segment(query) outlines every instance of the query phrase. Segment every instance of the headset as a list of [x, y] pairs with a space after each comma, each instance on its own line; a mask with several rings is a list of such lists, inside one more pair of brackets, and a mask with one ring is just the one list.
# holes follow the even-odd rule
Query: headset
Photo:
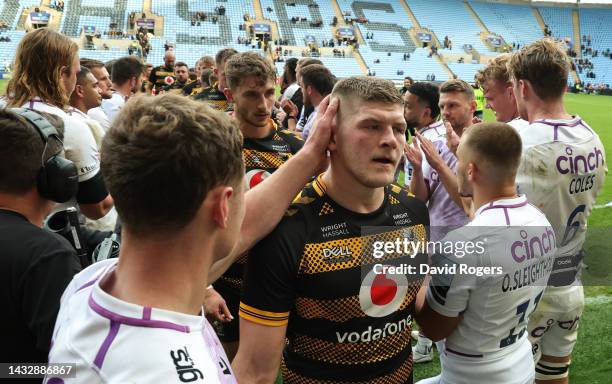
[[[10, 110], [17, 115], [23, 118], [36, 128], [42, 139], [45, 145], [42, 156], [42, 164], [37, 176], [37, 186], [39, 194], [45, 198], [60, 203], [64, 203], [76, 196], [78, 189], [78, 174], [76, 165], [71, 161], [59, 155], [60, 155], [63, 149], [63, 143], [55, 127], [45, 118], [31, 109], [21, 108], [11, 108]], [[58, 151], [45, 161], [44, 158], [49, 142], [52, 138], [58, 141], [61, 145]]]

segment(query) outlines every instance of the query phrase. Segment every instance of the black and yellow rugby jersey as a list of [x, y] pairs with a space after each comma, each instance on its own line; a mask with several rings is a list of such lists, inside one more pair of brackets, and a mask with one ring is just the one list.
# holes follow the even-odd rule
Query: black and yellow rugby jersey
[[186, 85], [190, 83], [191, 80], [187, 80], [187, 81], [182, 83], [178, 81], [176, 81], [172, 84], [163, 86], [162, 88], [165, 92], [182, 95], [183, 94], [183, 90]]
[[153, 68], [151, 72], [148, 80], [153, 86], [156, 92], [160, 90], [167, 85], [165, 81], [166, 77], [171, 77], [175, 80], [174, 73], [174, 68], [169, 68], [164, 65], [162, 65]]
[[376, 258], [373, 251], [376, 242], [408, 238], [426, 240], [429, 217], [425, 204], [414, 198], [404, 189], [394, 184], [386, 187], [384, 203], [378, 210], [369, 214], [358, 214], [344, 208], [327, 196], [325, 187], [320, 176], [300, 193], [276, 229], [251, 250], [245, 275], [239, 313], [243, 319], [267, 326], [287, 326], [287, 345], [283, 354], [282, 370], [285, 383], [412, 383], [411, 327], [417, 293], [422, 283], [422, 276], [405, 274], [389, 275], [376, 272], [375, 264], [395, 265], [406, 264], [417, 266], [428, 261], [423, 253], [412, 259], [408, 255], [392, 253]]
[[[277, 130], [277, 126], [275, 122], [270, 119], [270, 123], [273, 127], [272, 133], [266, 137], [260, 139], [244, 138], [242, 152], [246, 173], [245, 178], [247, 190], [253, 188], [271, 174], [296, 153], [303, 146], [303, 140], [290, 131], [282, 130]], [[235, 297], [236, 311], [240, 294], [245, 265], [247, 258], [247, 252], [237, 259], [231, 267], [214, 284], [215, 288], [226, 300]]]
[[211, 86], [211, 87], [204, 89], [200, 92], [194, 95], [193, 98], [195, 100], [206, 102], [211, 108], [222, 111], [227, 111], [230, 105], [224, 93], [218, 90], [218, 84], [216, 83]]
[[186, 96], [192, 96], [198, 93], [202, 90], [200, 82], [196, 80], [189, 80], [187, 84], [183, 88], [183, 94]]

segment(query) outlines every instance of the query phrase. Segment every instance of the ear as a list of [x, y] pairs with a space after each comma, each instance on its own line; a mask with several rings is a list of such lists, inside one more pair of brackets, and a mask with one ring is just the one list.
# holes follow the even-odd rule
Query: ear
[[469, 163], [468, 163], [466, 171], [468, 179], [470, 182], [474, 182], [476, 178], [478, 173], [478, 169], [475, 163], [471, 162]]
[[231, 102], [233, 101], [233, 96], [232, 92], [229, 88], [225, 88], [223, 92], [228, 101]]
[[470, 103], [470, 109], [472, 113], [473, 114], [476, 110], [477, 104], [475, 100], [471, 100]]
[[232, 187], [224, 186], [220, 186], [209, 192], [209, 197], [207, 197], [207, 201], [210, 198], [211, 212], [212, 219], [216, 225], [222, 229], [226, 229], [229, 216], [230, 206], [230, 199], [234, 192]]
[[84, 96], [84, 89], [82, 85], [76, 84], [74, 92], [81, 98], [85, 97]]

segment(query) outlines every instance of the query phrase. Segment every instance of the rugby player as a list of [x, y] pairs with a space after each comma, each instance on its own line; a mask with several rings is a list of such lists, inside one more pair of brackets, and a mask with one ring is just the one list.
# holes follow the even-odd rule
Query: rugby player
[[109, 118], [112, 123], [117, 115], [128, 99], [134, 95], [141, 87], [146, 67], [140, 60], [132, 56], [128, 56], [116, 60], [112, 66], [112, 85], [113, 92], [111, 98], [103, 100], [102, 104], [102, 108]]
[[543, 39], [523, 48], [511, 56], [508, 66], [520, 115], [524, 119], [529, 121], [530, 125], [519, 132], [523, 141], [523, 154], [517, 177], [517, 183], [520, 193], [526, 194], [529, 201], [543, 211], [555, 229], [558, 251], [548, 287], [534, 315], [530, 318], [529, 333], [536, 362], [536, 383], [567, 383], [572, 351], [577, 339], [577, 329], [584, 305], [583, 287], [579, 277], [583, 254], [582, 247], [585, 241], [587, 221], [607, 173], [604, 147], [599, 137], [581, 117], [570, 115], [565, 109], [563, 101], [570, 66], [568, 57], [559, 44], [550, 39]]
[[174, 83], [167, 85], [167, 84], [162, 87], [163, 90], [167, 92], [170, 91], [179, 94], [183, 94], [183, 88], [188, 84], [193, 83], [189, 78], [189, 69], [186, 63], [182, 62], [177, 62], [174, 66]]
[[[103, 62], [96, 60], [84, 58], [80, 60], [81, 67], [85, 67], [88, 68], [98, 81], [98, 86], [102, 99], [110, 99], [112, 96], [112, 84], [109, 73], [105, 67]], [[89, 110], [87, 113], [90, 117], [98, 122], [104, 130], [106, 132], [110, 127], [110, 120], [106, 114], [100, 106], [98, 106]]]
[[434, 340], [445, 339], [444, 351], [440, 351], [442, 371], [438, 377], [421, 381], [422, 384], [445, 383], [461, 384], [476, 383], [532, 383], [534, 379], [534, 365], [526, 329], [529, 316], [540, 300], [553, 267], [556, 248], [554, 231], [543, 213], [529, 203], [524, 195], [517, 195], [515, 178], [521, 157], [521, 140], [515, 129], [504, 123], [478, 123], [464, 133], [457, 152], [457, 174], [459, 190], [462, 196], [473, 196], [475, 210], [474, 219], [465, 226], [450, 233], [442, 240], [442, 244], [453, 243], [459, 252], [445, 254], [440, 250], [433, 254], [431, 266], [441, 268], [452, 266], [458, 269], [434, 273], [426, 290], [426, 300], [418, 301], [416, 319], [423, 332]]
[[209, 383], [236, 383], [228, 360], [203, 311], [205, 288], [209, 281], [214, 281], [234, 259], [260, 239], [278, 223], [292, 198], [326, 161], [326, 151], [331, 135], [329, 124], [317, 127], [301, 151], [257, 188], [245, 194], [243, 161], [241, 153], [242, 139], [239, 128], [225, 115], [179, 95], [165, 95], [153, 98], [142, 96], [128, 102], [103, 141], [102, 159], [105, 176], [123, 222], [120, 257], [96, 263], [75, 277], [63, 295], [49, 357], [51, 363], [76, 362], [77, 377], [57, 379], [51, 375], [46, 378], [46, 383], [91, 383], [140, 381], [149, 383], [185, 382], [200, 380]]
[[[99, 154], [95, 140], [88, 126], [80, 120], [67, 114], [65, 110], [68, 106], [70, 96], [74, 90], [80, 65], [78, 54], [78, 46], [69, 38], [47, 28], [40, 28], [25, 35], [19, 43], [15, 57], [14, 72], [8, 84], [6, 93], [9, 107], [22, 107], [52, 114], [62, 118], [64, 125], [64, 148], [67, 158], [75, 164], [78, 170], [79, 186], [76, 198], [55, 207], [55, 211], [78, 205], [81, 213], [94, 220], [105, 216], [112, 207], [113, 202], [105, 186], [100, 169]], [[54, 76], [48, 75], [51, 70]]]
[[[323, 120], [332, 122], [334, 131], [330, 146], [330, 167], [300, 193], [274, 231], [251, 250], [247, 266], [240, 308], [240, 346], [233, 364], [238, 382], [273, 382], [282, 363], [283, 382], [288, 383], [380, 382], [407, 383], [412, 382], [411, 322], [415, 296], [422, 282], [418, 277], [409, 283], [406, 275], [398, 275], [396, 280], [387, 279], [384, 272], [377, 274], [372, 266], [376, 262], [371, 253], [372, 242], [399, 237], [408, 226], [416, 238], [424, 239], [428, 216], [425, 205], [392, 182], [405, 142], [406, 124], [403, 117], [403, 101], [392, 82], [372, 77], [349, 77], [338, 82], [331, 94], [332, 103], [339, 103], [338, 114], [330, 113], [325, 102], [319, 107]], [[384, 261], [411, 263], [419, 261], [396, 253], [386, 255]], [[374, 232], [367, 231], [369, 226], [380, 227]]]
[[150, 93], [157, 93], [163, 89], [163, 87], [168, 85], [166, 78], [175, 79], [174, 67], [176, 59], [175, 54], [173, 50], [167, 50], [164, 55], [164, 64], [153, 68], [152, 69], [148, 79], [147, 91]]
[[228, 101], [224, 92], [228, 87], [225, 74], [225, 64], [229, 58], [238, 53], [235, 49], [229, 48], [219, 50], [215, 57], [215, 63], [214, 74], [218, 81], [195, 95], [192, 99], [207, 102], [213, 109], [224, 111], [231, 111], [232, 107]]
[[[233, 115], [243, 136], [242, 154], [246, 169], [245, 190], [253, 188], [270, 175], [301, 149], [303, 142], [291, 132], [279, 130], [271, 115], [274, 103], [276, 74], [274, 66], [269, 60], [254, 52], [247, 52], [234, 55], [228, 59], [225, 65], [225, 74], [229, 88], [226, 88], [225, 94], [228, 100], [234, 104]], [[230, 268], [207, 292], [207, 310], [212, 310], [216, 318], [221, 320], [215, 328], [230, 360], [234, 358], [238, 347], [239, 333], [239, 318], [231, 316], [238, 313], [244, 268], [248, 255], [244, 253]], [[223, 299], [229, 310], [228, 315], [223, 304]], [[221, 294], [222, 298], [215, 294], [215, 290]]]
[[[303, 97], [303, 105], [307, 108], [313, 108], [312, 112], [307, 118], [302, 130], [302, 138], [307, 139], [318, 113], [318, 108], [322, 100], [331, 92], [335, 82], [335, 78], [328, 68], [319, 64], [314, 64], [302, 68], [300, 72], [300, 87]], [[296, 119], [292, 118], [288, 124], [290, 129], [295, 129]]]
[[519, 131], [529, 125], [527, 121], [522, 119], [519, 115], [516, 100], [513, 91], [512, 83], [509, 75], [507, 65], [511, 54], [503, 54], [492, 59], [484, 69], [478, 72], [476, 76], [478, 83], [482, 85], [486, 102], [486, 108], [491, 109], [494, 113], [497, 121], [507, 123]]

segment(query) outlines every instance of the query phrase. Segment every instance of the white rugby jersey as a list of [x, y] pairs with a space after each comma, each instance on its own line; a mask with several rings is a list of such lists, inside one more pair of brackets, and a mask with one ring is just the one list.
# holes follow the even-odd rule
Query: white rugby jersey
[[512, 120], [506, 123], [508, 124], [514, 128], [516, 129], [514, 130], [520, 131], [525, 128], [529, 126], [529, 122], [519, 117], [517, 117]]
[[[518, 197], [494, 201], [479, 208], [475, 213], [474, 219], [467, 225], [450, 233], [441, 241], [444, 245], [448, 240], [457, 247], [465, 244], [466, 255], [456, 252], [445, 256], [437, 253], [433, 256], [432, 265], [439, 266], [457, 264], [456, 271], [445, 271], [441, 274], [432, 274], [426, 297], [428, 305], [439, 314], [449, 317], [463, 316], [455, 331], [445, 339], [447, 355], [480, 358], [484, 362], [515, 352], [527, 336], [526, 328], [529, 314], [534, 310], [544, 290], [554, 264], [555, 242], [554, 232], [544, 214], [529, 203], [523, 194]], [[476, 270], [468, 270], [464, 267], [480, 268], [491, 267], [489, 271], [481, 269], [483, 276], [478, 276]], [[472, 244], [472, 251], [468, 250], [467, 244]], [[489, 382], [499, 382], [490, 378]], [[528, 358], [533, 359], [528, 352]]]
[[87, 113], [88, 116], [98, 122], [105, 132], [109, 129], [111, 124], [110, 120], [106, 114], [101, 107], [95, 107], [97, 108], [90, 109]]
[[523, 143], [523, 150], [521, 162], [516, 179], [519, 192], [526, 194], [529, 201], [545, 213], [555, 230], [559, 252], [556, 261], [555, 269], [551, 278], [551, 285], [560, 286], [572, 284], [580, 268], [582, 258], [580, 254], [585, 239], [587, 220], [596, 201], [597, 194], [603, 185], [607, 170], [604, 147], [598, 136], [578, 115], [569, 120], [538, 120], [519, 132]]
[[[49, 359], [50, 363], [70, 362], [76, 364], [76, 379], [63, 379], [65, 383], [234, 383], [236, 381], [224, 351], [213, 329], [203, 315], [197, 316], [137, 305], [119, 300], [105, 292], [98, 284], [104, 277], [114, 271], [118, 259], [110, 259], [95, 264], [76, 275], [62, 296], [61, 305], [55, 327]], [[51, 375], [44, 379], [47, 384], [58, 382]]]
[[111, 124], [115, 118], [117, 114], [118, 114], [125, 104], [128, 98], [120, 93], [116, 91], [114, 91], [111, 98], [102, 100], [101, 107], [102, 111], [106, 114]]

